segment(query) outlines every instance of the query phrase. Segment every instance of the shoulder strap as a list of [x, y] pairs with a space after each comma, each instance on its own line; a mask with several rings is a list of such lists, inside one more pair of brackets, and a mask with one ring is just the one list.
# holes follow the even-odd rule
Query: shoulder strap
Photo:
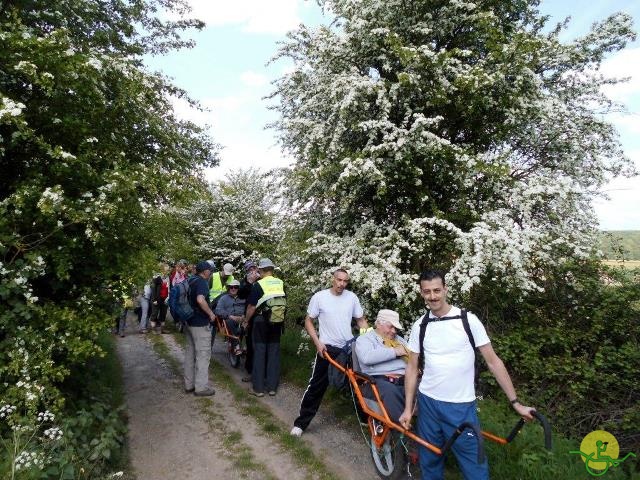
[[424, 339], [425, 337], [427, 324], [429, 323], [429, 317], [430, 311], [428, 310], [421, 320], [419, 334], [419, 345], [418, 370], [421, 372], [424, 368]]
[[471, 331], [466, 309], [462, 309], [460, 315], [448, 317], [442, 317], [438, 319], [429, 319], [429, 310], [422, 319], [420, 324], [419, 339], [420, 350], [418, 360], [418, 367], [421, 371], [423, 367], [424, 357], [424, 339], [425, 337], [427, 324], [431, 321], [441, 321], [452, 320], [460, 318], [464, 329], [475, 353], [476, 347], [473, 335]]
[[468, 320], [467, 311], [463, 309], [461, 312], [461, 317], [463, 326], [468, 337], [474, 353], [474, 384], [477, 389], [479, 383], [479, 379], [480, 371], [478, 362], [477, 357], [477, 350], [473, 335], [471, 331], [469, 322]]
[[469, 339], [471, 345], [475, 352], [476, 347], [473, 335], [471, 331], [470, 326], [468, 319], [467, 312], [464, 308], [463, 310], [462, 308], [460, 317], [462, 321], [463, 327]]
[[193, 277], [186, 279], [186, 281], [181, 283], [186, 283], [186, 289], [188, 292], [197, 279], [197, 276], [193, 276]]

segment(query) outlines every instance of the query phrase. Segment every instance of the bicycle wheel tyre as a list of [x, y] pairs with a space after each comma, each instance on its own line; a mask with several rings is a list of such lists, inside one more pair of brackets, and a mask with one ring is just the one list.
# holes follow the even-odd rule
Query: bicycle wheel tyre
[[406, 477], [407, 460], [404, 449], [399, 440], [399, 434], [394, 431], [389, 433], [384, 443], [380, 449], [377, 448], [372, 437], [371, 442], [370, 449], [376, 472], [380, 478], [387, 479], [398, 480]]

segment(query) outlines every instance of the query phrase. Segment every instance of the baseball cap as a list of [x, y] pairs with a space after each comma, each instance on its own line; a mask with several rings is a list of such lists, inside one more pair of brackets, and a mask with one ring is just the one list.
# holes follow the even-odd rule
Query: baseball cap
[[213, 268], [210, 262], [208, 261], [201, 261], [197, 263], [196, 268], [196, 273], [200, 273], [206, 270], [212, 270]]
[[275, 266], [272, 261], [268, 258], [263, 258], [259, 260], [258, 267], [259, 269], [268, 268], [275, 268]]
[[227, 263], [223, 265], [223, 271], [225, 275], [231, 275], [234, 273], [235, 269], [232, 264], [228, 263]]
[[257, 268], [256, 263], [251, 260], [247, 260], [244, 264], [243, 268], [245, 271], [249, 271], [252, 268]]
[[239, 287], [240, 286], [240, 282], [239, 281], [234, 279], [234, 280], [226, 284], [227, 287], [235, 286]]
[[389, 323], [397, 329], [402, 330], [403, 328], [399, 320], [399, 314], [395, 311], [387, 309], [383, 309], [378, 312], [376, 321], [382, 323]]

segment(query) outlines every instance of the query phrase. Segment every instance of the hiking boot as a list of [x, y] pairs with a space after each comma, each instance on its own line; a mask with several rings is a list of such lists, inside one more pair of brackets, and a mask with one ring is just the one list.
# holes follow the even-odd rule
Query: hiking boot
[[241, 378], [241, 382], [242, 382], [246, 383], [251, 382], [251, 376], [249, 375], [250, 376], [246, 376]]
[[256, 392], [255, 390], [251, 389], [250, 388], [248, 394], [255, 396], [259, 398], [264, 397], [264, 393], [262, 392]]
[[300, 427], [294, 426], [290, 432], [290, 436], [291, 435], [295, 437], [301, 437], [303, 433], [303, 431]]
[[268, 394], [270, 396], [274, 396], [276, 395], [276, 391], [269, 391]]
[[194, 394], [196, 396], [202, 397], [207, 396], [211, 396], [215, 394], [215, 390], [211, 388], [201, 391], [195, 391]]
[[194, 387], [190, 388], [184, 388], [184, 392], [188, 394], [191, 393], [192, 393], [196, 390], [195, 389]]

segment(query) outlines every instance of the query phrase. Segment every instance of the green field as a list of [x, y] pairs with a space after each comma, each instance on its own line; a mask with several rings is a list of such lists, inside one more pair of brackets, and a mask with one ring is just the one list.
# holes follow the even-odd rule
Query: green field
[[[621, 260], [619, 259], [640, 261], [640, 230], [630, 230], [626, 231], [606, 231], [602, 232], [600, 243], [600, 248], [604, 253], [606, 258], [610, 260]], [[622, 252], [622, 257], [619, 253]]]

